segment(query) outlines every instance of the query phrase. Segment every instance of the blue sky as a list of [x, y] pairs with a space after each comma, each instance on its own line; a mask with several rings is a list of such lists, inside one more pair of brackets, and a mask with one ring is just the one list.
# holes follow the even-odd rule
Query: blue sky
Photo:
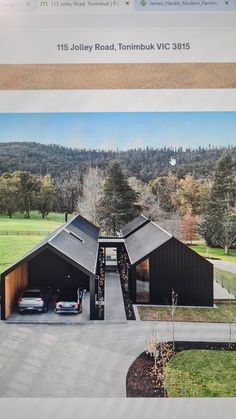
[[236, 145], [236, 112], [170, 112], [141, 113], [30, 113], [26, 114], [22, 113], [0, 114], [0, 142], [19, 141], [34, 141], [46, 144], [57, 144], [80, 148], [126, 149], [148, 146], [158, 148], [163, 146], [184, 147], [213, 146]]

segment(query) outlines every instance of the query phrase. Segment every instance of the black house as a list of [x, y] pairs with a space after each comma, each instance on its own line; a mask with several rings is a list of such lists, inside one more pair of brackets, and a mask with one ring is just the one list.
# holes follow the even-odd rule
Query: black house
[[178, 305], [185, 306], [213, 306], [213, 265], [170, 234], [164, 230], [155, 223], [150, 221], [145, 217], [141, 215], [123, 228], [121, 232], [124, 238], [124, 248], [127, 253], [130, 262], [129, 273], [129, 287], [133, 303], [162, 305], [171, 303], [171, 296], [172, 288], [178, 295]]
[[25, 287], [50, 286], [54, 289], [82, 287], [87, 289], [90, 294], [90, 319], [96, 319], [96, 305], [98, 301], [98, 284], [99, 248], [115, 248], [118, 255], [122, 253], [126, 255], [129, 289], [133, 303], [162, 305], [171, 303], [171, 293], [173, 288], [178, 295], [178, 305], [187, 306], [213, 306], [213, 265], [153, 222], [141, 215], [122, 228], [118, 237], [100, 237], [98, 228], [79, 214], [49, 236], [24, 257], [1, 274], [1, 319], [5, 319], [11, 314], [22, 291]]
[[94, 298], [97, 266], [99, 229], [83, 217], [78, 215], [60, 228], [50, 235], [24, 257], [1, 274], [1, 317], [4, 321], [13, 311], [17, 301], [22, 291], [25, 287], [46, 286], [51, 286], [55, 291], [58, 289], [68, 289], [77, 287], [86, 288], [90, 293], [90, 318], [94, 318], [95, 303]]

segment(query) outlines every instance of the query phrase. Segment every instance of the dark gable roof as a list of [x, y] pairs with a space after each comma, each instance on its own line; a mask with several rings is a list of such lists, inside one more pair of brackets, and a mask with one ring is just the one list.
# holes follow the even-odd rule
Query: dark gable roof
[[164, 243], [172, 238], [172, 235], [167, 232], [153, 222], [149, 222], [125, 239], [125, 244], [127, 252], [129, 256], [130, 262], [132, 265], [136, 263], [142, 259], [157, 248], [164, 244]]
[[121, 231], [121, 235], [124, 237], [128, 237], [129, 236], [139, 229], [145, 225], [145, 224], [150, 223], [150, 220], [143, 215], [141, 214], [134, 219], [123, 227], [122, 228], [120, 231]]
[[46, 248], [50, 249], [50, 247], [61, 254], [70, 259], [79, 267], [83, 268], [89, 273], [96, 274], [98, 246], [99, 228], [98, 228], [80, 215], [79, 214], [48, 236], [15, 264], [13, 265], [2, 274], [5, 274], [13, 270], [18, 265], [31, 259], [33, 256]]
[[68, 224], [57, 234], [49, 240], [49, 244], [59, 251], [67, 256], [79, 265], [83, 267], [90, 272], [94, 274], [96, 273], [98, 243], [99, 229], [81, 216], [77, 216]]

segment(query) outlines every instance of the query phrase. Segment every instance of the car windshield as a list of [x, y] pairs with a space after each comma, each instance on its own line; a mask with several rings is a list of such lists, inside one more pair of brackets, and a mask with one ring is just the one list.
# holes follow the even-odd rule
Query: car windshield
[[24, 293], [22, 297], [25, 298], [42, 298], [42, 295], [40, 291], [28, 291], [24, 292]]
[[60, 292], [57, 298], [57, 301], [76, 301], [78, 300], [78, 296], [77, 291], [64, 291]]

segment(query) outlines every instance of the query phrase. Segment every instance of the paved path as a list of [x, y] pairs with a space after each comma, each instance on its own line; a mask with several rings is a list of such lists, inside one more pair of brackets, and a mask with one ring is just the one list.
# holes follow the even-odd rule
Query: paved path
[[236, 274], [236, 261], [234, 262], [228, 262], [220, 260], [209, 260], [214, 266], [215, 267], [226, 271], [231, 272]]
[[[150, 340], [155, 322], [129, 322], [115, 324], [108, 322], [91, 322], [87, 324], [61, 325], [23, 325], [0, 322], [0, 397], [126, 397], [126, 375], [129, 367], [136, 357], [143, 351], [148, 340]], [[175, 323], [175, 330], [176, 340], [211, 341], [229, 341], [229, 324], [189, 323]], [[172, 324], [167, 322], [157, 322], [157, 335], [160, 340], [171, 340], [172, 334]], [[232, 325], [232, 341], [236, 341], [236, 325]]]
[[114, 321], [112, 322], [126, 321], [126, 317], [125, 312], [121, 287], [119, 274], [115, 272], [106, 272], [105, 277], [105, 320], [108, 321]]
[[228, 292], [228, 291], [215, 281], [214, 282], [214, 299], [217, 300], [230, 300], [235, 299], [234, 295]]

